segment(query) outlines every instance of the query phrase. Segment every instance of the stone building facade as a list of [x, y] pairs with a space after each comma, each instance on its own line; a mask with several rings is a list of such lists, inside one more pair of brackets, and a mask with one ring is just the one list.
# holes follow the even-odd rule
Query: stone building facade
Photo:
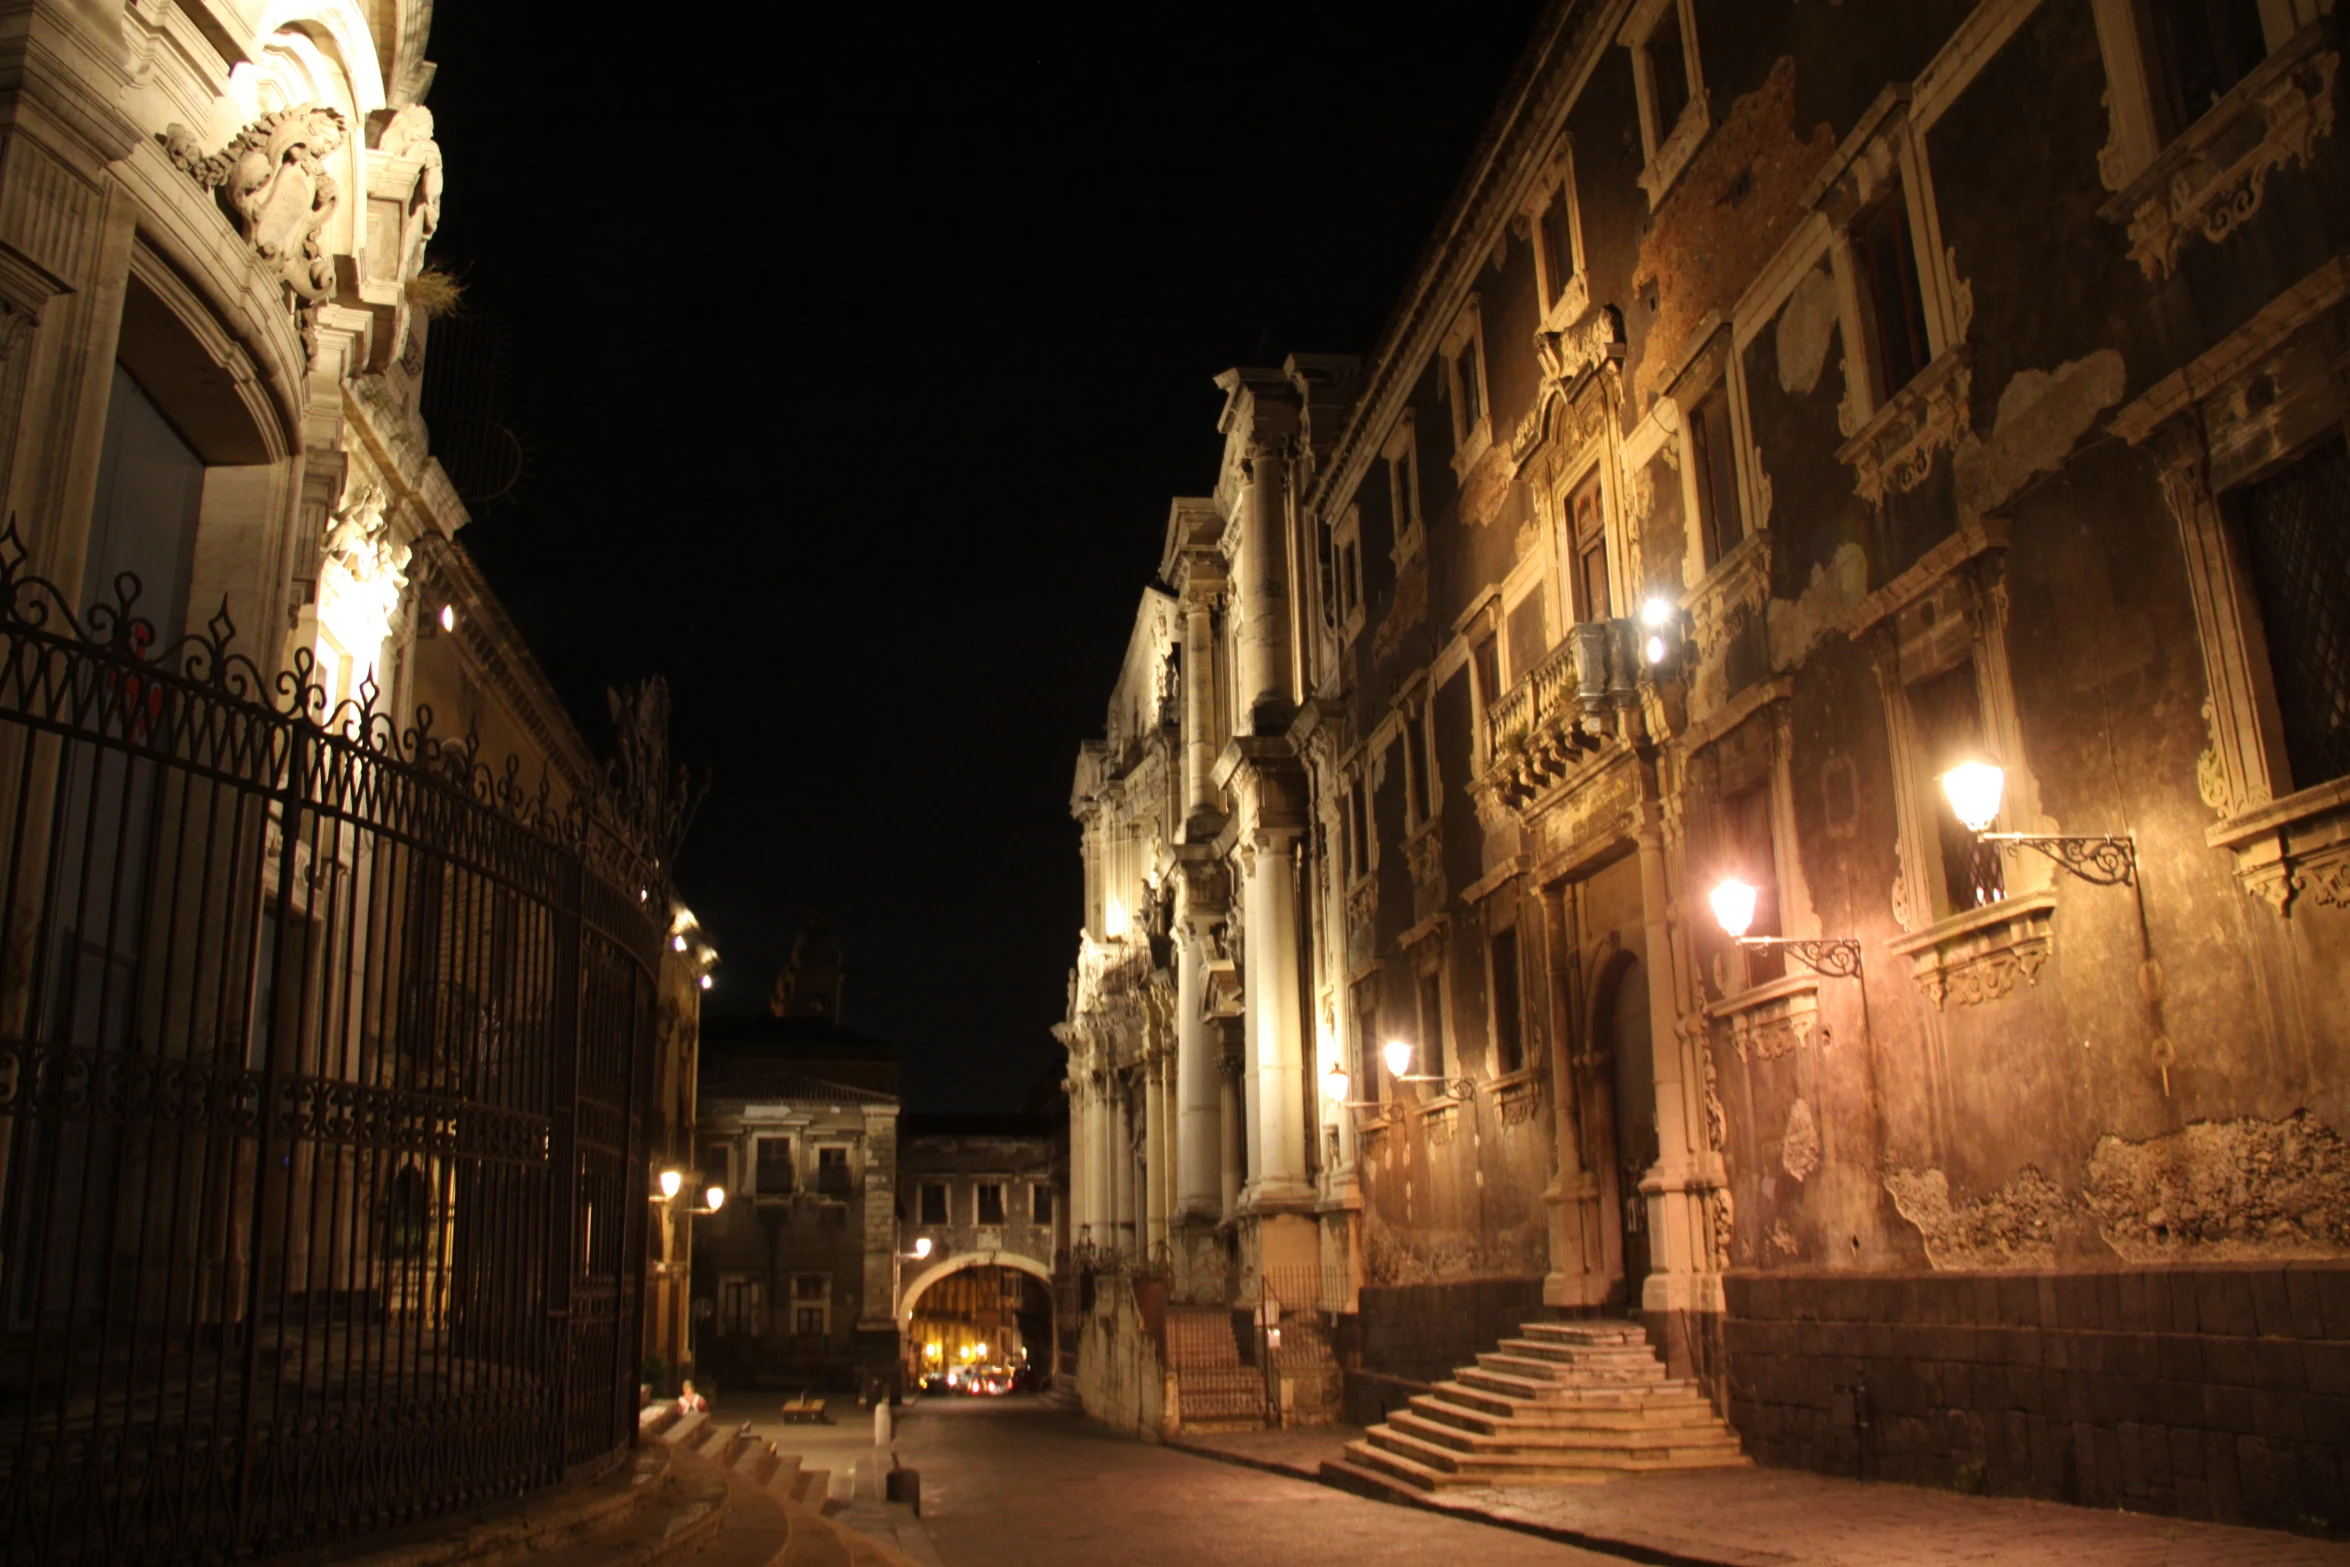
[[[2342, 1522], [2350, 1340], [2350, 528], [2350, 181], [2337, 115], [2341, 22], [2323, 0], [2136, 6], [2120, 0], [1953, 0], [1905, 7], [1898, 27], [1791, 0], [1570, 0], [1545, 15], [1382, 338], [1367, 356], [1226, 372], [1225, 460], [1211, 496], [1177, 503], [1101, 738], [1078, 759], [1088, 898], [1069, 1018], [1074, 1233], [1117, 1354], [1173, 1385], [1157, 1300], [1248, 1305], [1301, 1265], [1357, 1392], [1423, 1379], [1534, 1313], [1635, 1313], [1676, 1369], [1698, 1377], [1759, 1460], [2226, 1518]], [[1965, 762], [2004, 770], [1994, 808], [1962, 821], [1944, 779]], [[1135, 1423], [1178, 1424], [1164, 1390], [1116, 1404]], [[1731, 882], [1752, 898], [1726, 925], [1712, 895]]]
[[1051, 1119], [1042, 1116], [966, 1113], [907, 1115], [901, 1124], [899, 1198], [903, 1214], [897, 1313], [908, 1378], [956, 1367], [960, 1344], [988, 1344], [984, 1358], [1051, 1376], [1055, 1358], [1057, 1269], [1067, 1253], [1066, 1175], [1060, 1130]]
[[798, 939], [766, 1017], [711, 1018], [704, 1026], [694, 1122], [696, 1189], [713, 1184], [728, 1194], [717, 1212], [696, 1215], [693, 1254], [694, 1367], [723, 1388], [863, 1390], [893, 1377], [898, 1358], [893, 1296], [897, 1280], [899, 1127], [898, 1064], [889, 1045], [839, 1025], [842, 978], [839, 949], [827, 932], [813, 926]]

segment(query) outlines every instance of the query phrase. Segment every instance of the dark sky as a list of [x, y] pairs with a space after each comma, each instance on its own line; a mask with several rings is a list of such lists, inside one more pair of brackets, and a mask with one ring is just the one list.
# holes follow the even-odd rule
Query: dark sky
[[431, 97], [450, 174], [435, 260], [463, 274], [470, 311], [510, 326], [509, 413], [530, 454], [523, 481], [463, 534], [598, 750], [609, 745], [603, 688], [658, 672], [671, 683], [675, 751], [712, 780], [677, 878], [723, 955], [712, 1010], [759, 1011], [796, 930], [814, 916], [839, 929], [849, 965], [843, 1022], [897, 1043], [915, 1108], [1012, 1108], [1061, 1054], [1052, 1039], [1080, 919], [1081, 873], [1066, 803], [1077, 743], [1098, 731], [1140, 590], [1155, 573], [1168, 499], [1213, 482], [1219, 369], [1300, 352], [1367, 352], [1408, 276], [1541, 7], [1537, 0], [1467, 0], [1419, 15], [1342, 6], [1097, 8], [1040, 15], [876, 5], [576, 8], [475, 1], [438, 8]]

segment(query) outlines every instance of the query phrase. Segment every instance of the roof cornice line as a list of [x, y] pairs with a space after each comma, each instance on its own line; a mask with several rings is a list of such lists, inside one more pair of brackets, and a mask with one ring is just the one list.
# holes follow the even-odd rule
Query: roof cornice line
[[1522, 176], [1524, 143], [1541, 135], [1560, 111], [1578, 96], [1594, 65], [1611, 44], [1614, 28], [1601, 23], [1629, 6], [1631, 0], [1559, 0], [1541, 21], [1469, 163], [1469, 169], [1440, 215], [1432, 239], [1365, 365], [1363, 390], [1306, 497], [1305, 506], [1317, 511], [1334, 497], [1350, 494], [1375, 454], [1379, 438], [1400, 411], [1423, 347], [1451, 323], [1444, 306], [1458, 296], [1464, 299], [1490, 245], [1490, 230], [1507, 219], [1514, 188]]

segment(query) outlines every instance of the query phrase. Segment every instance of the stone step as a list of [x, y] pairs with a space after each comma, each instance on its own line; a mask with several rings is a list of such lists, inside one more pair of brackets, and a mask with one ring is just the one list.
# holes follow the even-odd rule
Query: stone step
[[754, 1483], [762, 1485], [780, 1468], [780, 1461], [772, 1443], [754, 1439], [738, 1443], [739, 1448], [730, 1466], [736, 1472], [750, 1478]]
[[709, 1417], [705, 1411], [682, 1415], [660, 1433], [660, 1440], [675, 1448], [700, 1440], [699, 1436], [709, 1424]]
[[1476, 1367], [1553, 1385], [1563, 1384], [1613, 1386], [1664, 1381], [1666, 1369], [1652, 1358], [1604, 1368], [1567, 1367], [1554, 1360], [1500, 1350], [1481, 1352], [1476, 1359]]
[[1497, 1451], [1465, 1451], [1423, 1439], [1387, 1424], [1369, 1428], [1364, 1439], [1372, 1448], [1398, 1454], [1432, 1470], [1472, 1478], [1469, 1483], [1497, 1484], [1517, 1480], [1539, 1480], [1551, 1474], [1651, 1472], [1665, 1470], [1738, 1466], [1747, 1463], [1734, 1438], [1651, 1447], [1625, 1443], [1610, 1446], [1522, 1448]]
[[1653, 1349], [1646, 1343], [1619, 1345], [1593, 1345], [1538, 1338], [1504, 1338], [1495, 1346], [1501, 1351], [1578, 1367], [1608, 1368], [1622, 1366], [1644, 1366], [1658, 1364]]
[[1646, 1406], [1581, 1408], [1570, 1406], [1524, 1405], [1501, 1411], [1466, 1406], [1441, 1395], [1415, 1395], [1406, 1406], [1423, 1418], [1479, 1434], [1496, 1435], [1510, 1432], [1567, 1429], [1592, 1430], [1646, 1430], [1710, 1425], [1717, 1419], [1712, 1407], [1700, 1398], [1676, 1401], [1657, 1407]]
[[1718, 1427], [1686, 1424], [1654, 1427], [1533, 1427], [1490, 1434], [1473, 1432], [1406, 1410], [1395, 1411], [1385, 1426], [1423, 1443], [1455, 1452], [1483, 1456], [1583, 1453], [1641, 1455], [1664, 1451], [1737, 1449], [1736, 1438]]
[[1647, 1344], [1647, 1334], [1639, 1325], [1618, 1319], [1580, 1319], [1576, 1320], [1537, 1320], [1521, 1324], [1521, 1332], [1525, 1337], [1550, 1339], [1555, 1341], [1597, 1344]]
[[1538, 1384], [1469, 1369], [1457, 1380], [1435, 1384], [1431, 1392], [1465, 1408], [1506, 1417], [1553, 1409], [1639, 1409], [1690, 1406], [1710, 1407], [1692, 1383], [1682, 1379], [1625, 1388], [1575, 1388]]
[[787, 1502], [795, 1499], [795, 1489], [801, 1482], [801, 1455], [776, 1450], [776, 1465], [764, 1481], [765, 1489], [772, 1495]]

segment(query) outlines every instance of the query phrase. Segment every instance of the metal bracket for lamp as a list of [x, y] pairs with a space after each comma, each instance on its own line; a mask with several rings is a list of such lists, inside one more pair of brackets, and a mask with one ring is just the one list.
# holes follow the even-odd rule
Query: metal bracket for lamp
[[1456, 1099], [1467, 1099], [1474, 1096], [1475, 1083], [1467, 1078], [1453, 1079], [1437, 1075], [1425, 1075], [1411, 1074], [1392, 1077], [1391, 1081], [1402, 1083], [1435, 1083], [1443, 1085], [1446, 1095]]
[[1781, 951], [1823, 977], [1857, 977], [1861, 969], [1861, 946], [1856, 938], [1809, 939], [1741, 936], [1735, 939], [1740, 947]]
[[2002, 846], [2030, 848], [2082, 880], [2100, 886], [2134, 886], [2136, 870], [2134, 835], [2048, 835], [1984, 832], [1977, 835], [1980, 842]]

